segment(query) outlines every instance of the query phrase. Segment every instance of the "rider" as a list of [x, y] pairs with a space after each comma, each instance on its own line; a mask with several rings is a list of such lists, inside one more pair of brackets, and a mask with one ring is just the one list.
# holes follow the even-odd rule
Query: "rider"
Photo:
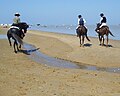
[[21, 23], [20, 17], [20, 13], [15, 13], [14, 15], [15, 17], [13, 19], [13, 24], [12, 25], [13, 27], [18, 29], [21, 30], [24, 35], [25, 37], [25, 35], [22, 29], [19, 28], [19, 23]]
[[20, 23], [20, 16], [19, 18], [20, 14], [18, 13], [13, 14], [15, 15], [15, 16], [13, 20], [13, 24], [17, 24]]
[[81, 25], [85, 27], [85, 28], [87, 32], [87, 27], [84, 25], [86, 22], [84, 18], [83, 19], [82, 15], [78, 15], [78, 25], [76, 29], [77, 36], [78, 38], [78, 29]]
[[20, 16], [19, 18], [20, 14], [18, 13], [16, 13], [14, 14], [15, 18], [14, 16], [13, 21], [12, 27], [17, 28], [19, 29], [18, 25], [20, 22]]
[[106, 22], [107, 24], [107, 20], [103, 13], [101, 13], [100, 16], [101, 17], [100, 20], [100, 27], [98, 28], [102, 28], [103, 26], [107, 26]]

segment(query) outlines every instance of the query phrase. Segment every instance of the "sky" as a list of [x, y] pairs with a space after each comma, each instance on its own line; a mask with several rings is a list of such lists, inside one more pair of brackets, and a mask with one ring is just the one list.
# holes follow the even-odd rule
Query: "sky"
[[115, 25], [120, 24], [120, 0], [1, 0], [0, 3], [0, 23], [6, 24], [5, 23], [9, 24], [13, 23], [14, 14], [17, 12], [19, 12], [21, 16], [20, 17], [22, 22], [26, 22], [30, 24], [38, 24], [38, 23], [42, 25], [59, 25], [63, 24], [68, 25], [76, 25], [77, 23], [77, 18], [79, 14], [83, 16], [87, 22], [85, 23], [89, 25], [91, 24], [95, 24], [99, 22], [100, 18], [99, 14], [102, 12], [104, 13], [107, 18], [107, 23], [111, 25]]

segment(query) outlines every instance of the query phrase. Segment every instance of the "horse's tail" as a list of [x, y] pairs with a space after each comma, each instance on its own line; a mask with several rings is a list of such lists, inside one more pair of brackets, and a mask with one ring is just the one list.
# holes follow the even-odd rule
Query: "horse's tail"
[[110, 35], [114, 37], [116, 37], [111, 33], [113, 32], [109, 31]]
[[21, 38], [14, 33], [11, 33], [12, 35], [18, 42], [19, 43], [22, 45], [23, 45], [23, 42]]
[[90, 41], [90, 40], [87, 35], [88, 34], [85, 35], [87, 40]]

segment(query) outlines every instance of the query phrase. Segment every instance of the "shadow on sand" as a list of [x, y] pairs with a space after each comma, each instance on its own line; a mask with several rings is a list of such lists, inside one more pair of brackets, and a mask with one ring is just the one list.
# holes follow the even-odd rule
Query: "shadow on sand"
[[91, 47], [93, 45], [91, 44], [87, 43], [83, 45], [86, 47]]
[[[108, 47], [113, 47], [113, 46], [109, 44], [109, 45], [104, 44], [103, 46]], [[101, 43], [100, 46], [102, 46]]]
[[40, 49], [41, 48], [35, 48], [37, 49], [27, 50], [20, 50], [19, 52], [23, 53], [27, 55], [30, 55], [30, 53], [34, 52]]

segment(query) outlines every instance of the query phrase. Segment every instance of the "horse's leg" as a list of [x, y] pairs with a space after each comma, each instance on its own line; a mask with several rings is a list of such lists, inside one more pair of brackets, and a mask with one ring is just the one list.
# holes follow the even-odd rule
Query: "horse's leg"
[[18, 43], [16, 43], [17, 49], [18, 52], [19, 50]]
[[21, 48], [21, 43], [19, 46], [20, 50]]
[[10, 46], [12, 46], [10, 38], [12, 38], [7, 34], [8, 39]]
[[8, 38], [10, 46], [12, 46], [10, 38]]
[[14, 41], [14, 52], [17, 53], [16, 48], [16, 41]]
[[82, 45], [84, 48], [84, 38], [85, 38], [83, 34], [82, 36]]
[[101, 36], [101, 45], [104, 46], [104, 36]]
[[105, 40], [103, 35], [103, 41], [102, 46], [104, 46], [104, 40]]
[[79, 36], [80, 42], [80, 48], [81, 46], [81, 35]]
[[106, 38], [107, 39], [106, 43], [107, 41], [106, 46], [107, 48], [108, 46], [108, 34]]
[[99, 33], [99, 41], [101, 46], [101, 40], [102, 38]]
[[19, 50], [21, 50], [21, 43], [19, 46]]
[[[19, 52], [18, 44], [16, 40], [14, 42], [14, 51], [16, 54], [18, 50]], [[17, 46], [17, 51], [16, 49]]]

